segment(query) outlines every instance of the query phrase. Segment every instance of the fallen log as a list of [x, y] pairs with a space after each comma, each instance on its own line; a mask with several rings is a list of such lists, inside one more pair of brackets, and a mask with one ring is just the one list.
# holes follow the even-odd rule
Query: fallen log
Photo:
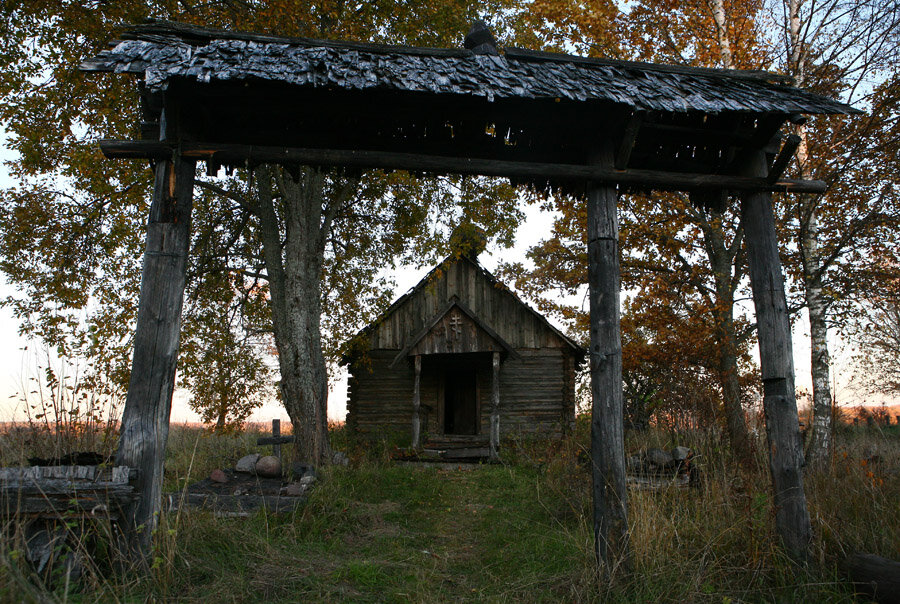
[[847, 562], [847, 570], [851, 580], [854, 584], [855, 588], [867, 594], [880, 604], [900, 604], [900, 562], [895, 561], [872, 554], [858, 553], [851, 555]]

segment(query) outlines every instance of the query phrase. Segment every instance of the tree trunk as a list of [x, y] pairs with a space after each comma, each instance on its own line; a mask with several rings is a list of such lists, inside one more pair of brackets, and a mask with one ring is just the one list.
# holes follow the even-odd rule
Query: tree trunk
[[[832, 396], [830, 386], [830, 358], [827, 340], [827, 306], [823, 294], [823, 279], [821, 261], [818, 248], [818, 221], [816, 209], [816, 199], [807, 195], [799, 195], [797, 204], [800, 221], [800, 245], [805, 296], [810, 324], [810, 360], [813, 396], [812, 424], [809, 430], [807, 442], [807, 461], [812, 468], [827, 468], [831, 461], [832, 419]], [[806, 173], [806, 129], [800, 126], [801, 144], [798, 153], [802, 173]]]
[[737, 353], [738, 347], [734, 324], [734, 294], [736, 283], [740, 280], [735, 276], [739, 269], [734, 265], [743, 234], [739, 228], [730, 248], [726, 243], [723, 231], [723, 214], [719, 209], [712, 207], [698, 220], [704, 235], [704, 245], [714, 278], [716, 296], [714, 313], [716, 335], [719, 345], [718, 374], [723, 396], [723, 401], [727, 430], [735, 457], [742, 463], [749, 463], [752, 459], [752, 449], [742, 402]]
[[223, 431], [226, 425], [226, 422], [228, 407], [226, 404], [220, 403], [220, 404], [215, 424], [215, 430], [219, 432]]
[[[813, 415], [807, 441], [806, 458], [811, 468], [822, 468], [830, 465], [832, 444], [832, 394], [830, 388], [830, 358], [827, 341], [827, 305], [822, 294], [823, 272], [818, 247], [818, 219], [816, 209], [817, 199], [809, 195], [798, 195], [797, 206], [804, 289], [810, 324], [810, 356], [813, 398]], [[788, 22], [790, 46], [789, 66], [793, 74], [794, 84], [799, 87], [804, 84], [807, 55], [803, 42], [803, 21], [800, 14], [801, 0], [790, 0], [788, 4]], [[808, 160], [807, 128], [803, 124], [796, 126], [796, 133], [801, 139], [797, 152], [800, 178], [807, 178], [811, 172]]]
[[[296, 460], [317, 466], [327, 463], [331, 456], [327, 427], [327, 370], [321, 344], [321, 285], [326, 241], [336, 209], [344, 203], [355, 189], [357, 180], [348, 179], [332, 199], [325, 199], [325, 175], [317, 170], [303, 168], [295, 181], [280, 168], [262, 166], [255, 171], [258, 200], [257, 212], [259, 217], [267, 275], [269, 280], [274, 339], [278, 350], [283, 401], [294, 430]], [[276, 211], [276, 198], [281, 200], [280, 212]]]
[[[832, 396], [830, 386], [830, 358], [827, 341], [826, 306], [822, 292], [822, 278], [815, 234], [808, 232], [803, 238], [803, 271], [806, 299], [810, 324], [811, 369], [813, 394], [813, 415], [807, 443], [807, 460], [812, 468], [827, 468], [831, 463], [832, 417]], [[808, 224], [807, 231], [817, 230], [816, 219], [813, 214]]]
[[[743, 408], [737, 361], [738, 346], [734, 326], [734, 294], [738, 281], [737, 274], [740, 270], [735, 261], [740, 250], [741, 232], [735, 233], [735, 241], [731, 247], [727, 246], [723, 231], [723, 213], [714, 202], [699, 221], [704, 234], [704, 244], [714, 277], [716, 296], [715, 319], [716, 334], [720, 347], [718, 375], [722, 392], [727, 431], [734, 455], [743, 464], [749, 463], [752, 459], [752, 449]], [[710, 0], [709, 5], [715, 24], [721, 64], [726, 69], [734, 69], [734, 63], [724, 0]]]

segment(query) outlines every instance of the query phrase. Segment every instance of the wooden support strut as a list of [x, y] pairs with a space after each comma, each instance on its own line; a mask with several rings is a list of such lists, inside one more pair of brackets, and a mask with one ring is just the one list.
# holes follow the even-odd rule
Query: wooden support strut
[[421, 367], [421, 355], [415, 355], [414, 359], [415, 375], [414, 381], [413, 402], [412, 435], [412, 448], [417, 449], [421, 446], [420, 405], [421, 407], [420, 389]]
[[627, 168], [635, 143], [643, 122], [644, 112], [635, 110], [632, 114], [626, 126], [623, 138], [617, 152], [614, 165], [617, 170], [623, 170]]
[[494, 351], [492, 355], [492, 391], [490, 421], [490, 456], [493, 461], [499, 459], [500, 419], [500, 382], [499, 378], [500, 364], [500, 352]]
[[[281, 435], [281, 426], [280, 419], [272, 419], [272, 435], [273, 439], [278, 439]], [[280, 460], [281, 458], [281, 443], [280, 442], [273, 444], [273, 455]]]
[[527, 162], [375, 151], [254, 146], [249, 145], [186, 143], [177, 148], [165, 142], [104, 140], [99, 142], [101, 150], [107, 158], [153, 159], [168, 159], [178, 151], [183, 158], [228, 165], [275, 163], [286, 165], [296, 164], [366, 168], [397, 169], [438, 174], [449, 173], [491, 176], [591, 181], [600, 184], [615, 184], [667, 191], [701, 190], [768, 191], [807, 193], [824, 193], [827, 189], [825, 182], [813, 180], [781, 179], [771, 182], [764, 176], [756, 177], [639, 170], [616, 170], [613, 163], [605, 166]]
[[[619, 302], [620, 298], [620, 275], [618, 245], [617, 188], [594, 183], [589, 186], [587, 195], [590, 317], [590, 348], [589, 352], [592, 402], [591, 445], [594, 532], [595, 538], [595, 553], [602, 572], [608, 576], [618, 568], [630, 569], [630, 551], [628, 535], [626, 482], [625, 476], [622, 367]], [[613, 165], [613, 152], [609, 141], [604, 141], [594, 161], [601, 169]]]
[[775, 159], [773, 164], [766, 177], [769, 182], [773, 183], [780, 179], [786, 169], [789, 162], [796, 152], [801, 142], [801, 138], [795, 134], [790, 134]]
[[[804, 463], [794, 386], [794, 374], [790, 322], [778, 249], [771, 194], [758, 192], [745, 195], [742, 201], [742, 224], [745, 233], [750, 277], [757, 320], [761, 370], [764, 389], [764, 408], [770, 469], [773, 483], [776, 529], [788, 554], [796, 560], [806, 560], [811, 539], [811, 526], [803, 484], [802, 469]], [[762, 150], [748, 159], [743, 169], [748, 175], [765, 175], [768, 171], [765, 154]]]
[[135, 486], [140, 497], [124, 517], [126, 546], [134, 557], [146, 561], [151, 551], [151, 541], [160, 511], [163, 468], [180, 335], [181, 317], [189, 247], [192, 194], [196, 162], [190, 159], [176, 158], [159, 162], [155, 169], [155, 182], [148, 223], [131, 374], [123, 416], [117, 463], [139, 469]]

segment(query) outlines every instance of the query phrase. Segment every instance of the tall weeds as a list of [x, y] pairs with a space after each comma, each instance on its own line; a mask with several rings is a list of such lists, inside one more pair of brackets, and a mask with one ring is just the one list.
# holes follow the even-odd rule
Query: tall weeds
[[23, 465], [29, 457], [56, 459], [75, 452], [95, 452], [109, 458], [115, 450], [120, 411], [124, 402], [121, 392], [103, 375], [84, 366], [79, 360], [66, 358], [57, 359], [45, 348], [36, 361], [32, 372], [22, 377], [17, 396], [17, 406], [24, 418], [7, 422], [0, 434], [0, 466]]

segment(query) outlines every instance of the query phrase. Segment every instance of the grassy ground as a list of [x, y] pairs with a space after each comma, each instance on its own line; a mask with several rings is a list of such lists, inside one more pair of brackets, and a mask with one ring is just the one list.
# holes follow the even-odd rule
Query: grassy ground
[[[857, 601], [841, 574], [839, 565], [847, 553], [860, 550], [900, 559], [900, 435], [894, 430], [841, 430], [834, 470], [808, 478], [808, 496], [816, 534], [811, 565], [800, 569], [783, 558], [775, 542], [769, 483], [764, 472], [740, 472], [729, 465], [715, 437], [654, 432], [629, 436], [628, 449], [685, 444], [701, 452], [705, 477], [701, 488], [629, 492], [635, 572], [612, 585], [596, 582], [592, 569], [589, 480], [586, 468], [578, 460], [585, 433], [559, 446], [521, 445], [507, 449], [505, 465], [481, 466], [471, 470], [446, 470], [394, 465], [379, 447], [356, 450], [350, 468], [330, 468], [305, 505], [292, 515], [277, 517], [261, 513], [251, 519], [224, 519], [197, 512], [167, 517], [157, 536], [159, 547], [148, 579], [137, 581], [132, 573], [114, 573], [99, 565], [80, 586], [44, 588], [29, 577], [11, 539], [5, 544], [0, 572], [0, 598], [10, 601], [134, 601], [155, 600], [225, 602], [261, 601], [406, 602], [852, 602]], [[195, 429], [174, 429], [167, 464], [167, 485], [174, 489], [234, 460], [253, 448], [251, 436], [217, 437]]]

